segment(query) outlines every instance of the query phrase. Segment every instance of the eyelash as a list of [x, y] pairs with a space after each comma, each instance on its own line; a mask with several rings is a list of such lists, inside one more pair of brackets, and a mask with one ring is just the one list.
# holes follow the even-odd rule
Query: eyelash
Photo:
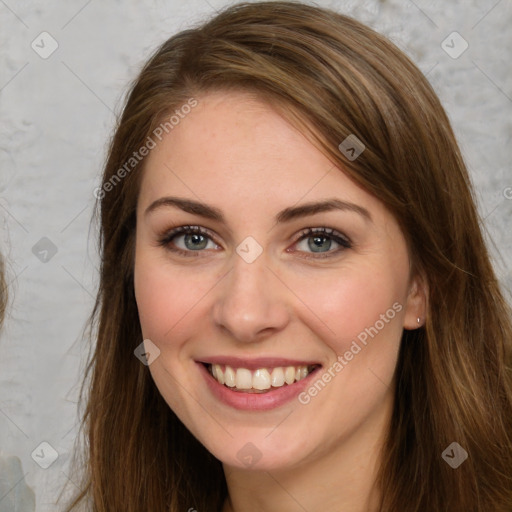
[[[305, 239], [320, 235], [333, 241], [339, 244], [341, 247], [333, 251], [329, 251], [324, 253], [317, 253], [313, 257], [311, 255], [316, 253], [305, 253], [309, 256], [302, 256], [307, 259], [319, 259], [332, 257], [347, 249], [352, 248], [352, 243], [346, 236], [331, 228], [320, 227], [318, 228], [307, 228], [301, 231], [299, 236], [293, 245], [295, 245]], [[191, 234], [202, 235], [218, 245], [213, 237], [210, 233], [199, 226], [186, 225], [175, 228], [165, 233], [163, 237], [158, 241], [158, 245], [163, 247], [172, 252], [187, 257], [199, 257], [204, 250], [193, 251], [191, 250], [186, 251], [176, 247], [172, 247], [171, 243], [177, 236]]]

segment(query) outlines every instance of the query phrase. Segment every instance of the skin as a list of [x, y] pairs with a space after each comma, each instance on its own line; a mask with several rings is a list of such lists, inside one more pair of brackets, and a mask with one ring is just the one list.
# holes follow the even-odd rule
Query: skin
[[[162, 352], [149, 368], [155, 383], [164, 399], [201, 443], [223, 463], [230, 494], [223, 511], [292, 511], [317, 510], [361, 512], [375, 509], [379, 492], [374, 486], [376, 466], [393, 405], [393, 381], [402, 330], [418, 328], [417, 317], [425, 318], [425, 291], [419, 279], [411, 277], [407, 245], [397, 223], [381, 202], [354, 183], [306, 138], [266, 104], [247, 93], [217, 92], [202, 95], [196, 108], [177, 125], [147, 157], [138, 200], [135, 270], [135, 291], [144, 339], [150, 339]], [[240, 411], [220, 402], [210, 391], [195, 361], [218, 355], [252, 358], [270, 356], [321, 362], [323, 372], [345, 353], [359, 334], [372, 325], [396, 303], [403, 307], [306, 406], [295, 399], [271, 411]], [[284, 208], [335, 198], [368, 210], [371, 221], [355, 211], [332, 210], [276, 224], [274, 217]], [[225, 222], [209, 219], [168, 205], [145, 212], [153, 202], [167, 195], [206, 203], [222, 212]], [[198, 224], [212, 235], [205, 248], [193, 250], [200, 242], [184, 245], [186, 237], [177, 235], [166, 247], [158, 243], [172, 227]], [[353, 246], [345, 248], [333, 241], [320, 240], [323, 252], [312, 252], [311, 238], [298, 241], [303, 228], [332, 228], [349, 238]], [[263, 248], [263, 253], [250, 264], [237, 254], [236, 247], [249, 235]], [[262, 458], [249, 468], [236, 457], [239, 450], [251, 441]], [[172, 246], [188, 250], [187, 256], [170, 251]]]

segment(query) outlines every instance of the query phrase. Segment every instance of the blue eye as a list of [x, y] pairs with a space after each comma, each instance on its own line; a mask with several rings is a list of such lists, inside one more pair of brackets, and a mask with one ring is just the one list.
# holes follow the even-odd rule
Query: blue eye
[[[208, 245], [208, 239], [205, 235], [194, 233], [190, 234], [181, 235], [175, 238], [179, 238], [183, 237], [183, 244], [185, 249], [194, 250], [198, 250], [205, 249]], [[179, 246], [179, 243], [176, 244]]]
[[351, 248], [352, 246], [348, 238], [332, 229], [323, 227], [319, 228], [308, 228], [302, 232], [300, 237], [295, 245], [303, 252], [308, 252], [316, 254], [320, 254], [328, 256], [340, 252], [341, 250]]
[[[342, 251], [351, 248], [352, 245], [348, 238], [336, 231], [330, 228], [321, 227], [319, 228], [308, 228], [302, 231], [299, 238], [294, 244], [299, 250], [286, 251], [305, 253], [305, 258], [323, 258], [336, 255]], [[221, 247], [214, 240], [212, 236], [209, 232], [198, 226], [190, 226], [188, 225], [175, 228], [166, 233], [159, 241], [159, 245], [164, 247], [170, 251], [185, 256], [198, 256], [206, 249], [212, 249], [217, 250]]]
[[210, 235], [204, 230], [198, 226], [182, 226], [169, 231], [159, 242], [159, 244], [174, 252], [189, 256], [190, 255], [195, 256], [199, 254], [189, 254], [194, 252], [198, 253], [205, 249], [217, 249], [218, 245], [214, 243]]

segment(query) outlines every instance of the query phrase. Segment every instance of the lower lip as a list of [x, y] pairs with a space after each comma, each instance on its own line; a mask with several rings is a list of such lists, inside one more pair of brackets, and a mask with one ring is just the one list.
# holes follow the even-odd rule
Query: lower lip
[[222, 402], [236, 409], [259, 411], [270, 410], [279, 407], [295, 398], [309, 385], [311, 380], [320, 368], [319, 366], [305, 378], [290, 385], [285, 385], [279, 388], [274, 389], [265, 393], [246, 393], [238, 391], [234, 391], [230, 388], [221, 384], [211, 375], [206, 367], [201, 363], [197, 363], [201, 372], [202, 373], [211, 392]]

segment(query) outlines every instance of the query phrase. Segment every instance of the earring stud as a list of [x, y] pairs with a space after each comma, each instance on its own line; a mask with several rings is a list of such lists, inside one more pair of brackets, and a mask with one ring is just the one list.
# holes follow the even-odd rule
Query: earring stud
[[417, 321], [418, 325], [422, 324], [421, 323], [421, 318], [419, 317], [418, 316]]

